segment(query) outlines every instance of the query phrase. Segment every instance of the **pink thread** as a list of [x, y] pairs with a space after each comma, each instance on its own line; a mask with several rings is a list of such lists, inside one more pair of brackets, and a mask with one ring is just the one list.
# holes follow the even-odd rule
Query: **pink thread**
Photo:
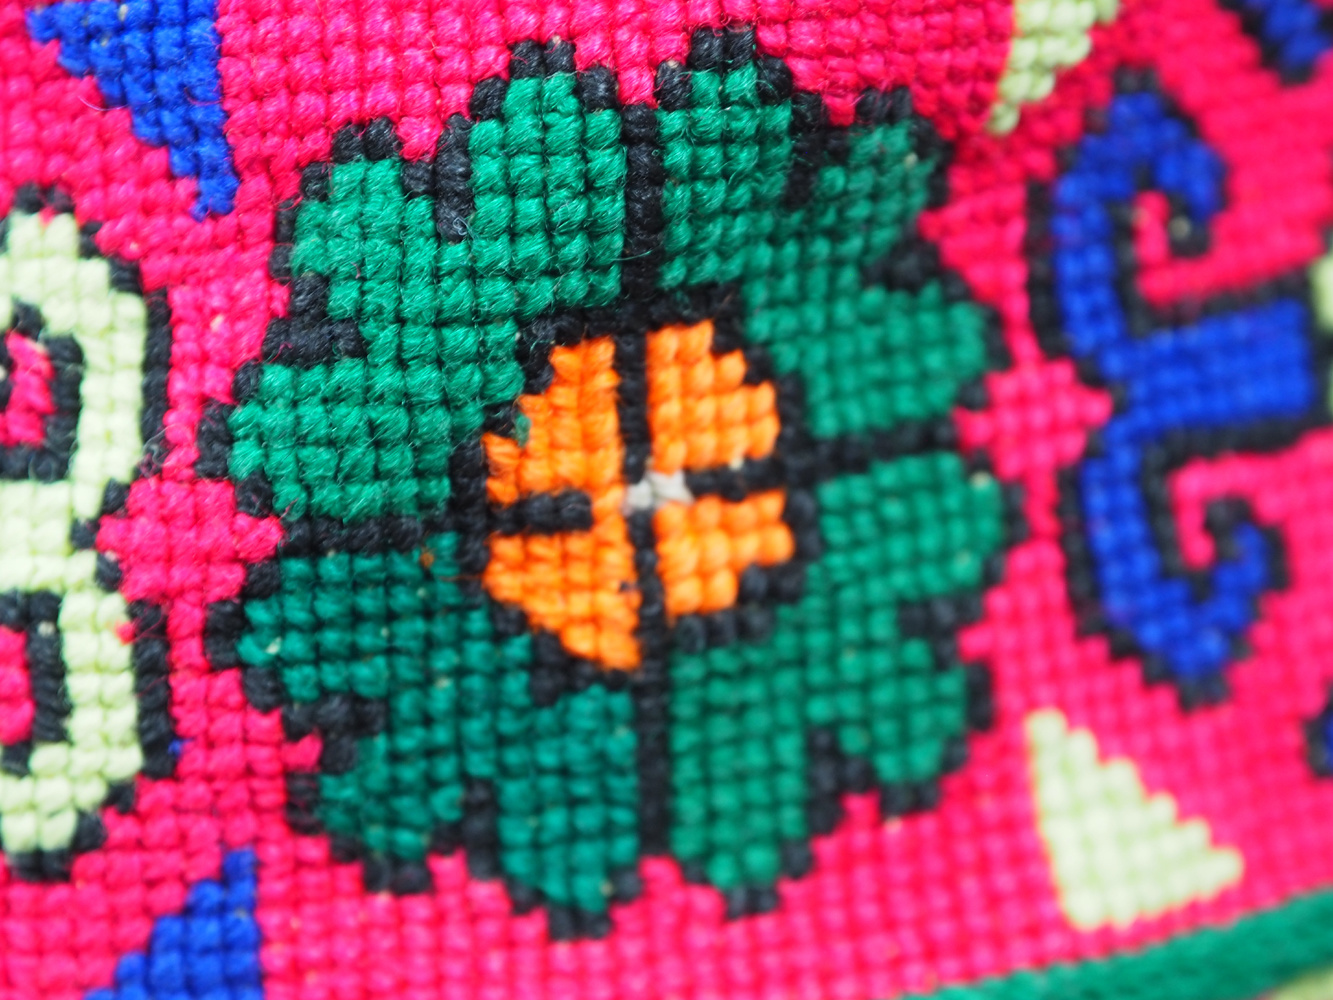
[[35, 710], [27, 668], [26, 648], [26, 636], [22, 632], [0, 627], [0, 744], [13, 744], [29, 738]]
[[51, 394], [51, 381], [54, 376], [53, 366], [45, 354], [33, 341], [19, 333], [12, 331], [4, 335], [4, 345], [10, 360], [4, 378], [9, 384], [9, 398], [0, 415], [0, 447], [10, 447], [21, 444], [39, 445], [45, 440], [45, 419], [56, 411]]
[[[1251, 657], [1233, 669], [1234, 700], [1221, 710], [1182, 718], [1169, 689], [1143, 689], [1138, 663], [1113, 661], [1104, 639], [1079, 637], [1067, 596], [1054, 481], [1111, 411], [1107, 394], [1082, 387], [1067, 360], [1045, 358], [1029, 326], [1023, 249], [1026, 182], [1054, 176], [1054, 149], [1079, 137], [1086, 108], [1105, 103], [1115, 62], [1149, 65], [1226, 156], [1238, 202], [1219, 219], [1211, 251], [1188, 262], [1160, 255], [1161, 210], [1144, 201], [1142, 292], [1160, 302], [1258, 281], [1313, 259], [1333, 214], [1326, 192], [1331, 74], [1326, 65], [1307, 88], [1277, 92], [1241, 45], [1237, 23], [1200, 0], [1137, 0], [1116, 25], [1095, 32], [1097, 50], [1004, 140], [976, 135], [1002, 62], [1008, 15], [993, 5], [972, 7], [963, 37], [943, 37], [935, 4], [726, 6], [673, 4], [493, 5], [330, 4], [315, 18], [301, 5], [221, 3], [226, 103], [242, 184], [233, 215], [192, 222], [193, 182], [171, 180], [164, 155], [133, 140], [127, 113], [100, 111], [95, 86], [63, 76], [52, 49], [27, 42], [15, 4], [0, 11], [0, 207], [23, 180], [66, 184], [81, 220], [105, 220], [97, 245], [140, 262], [149, 289], [169, 286], [174, 338], [166, 469], [134, 484], [124, 515], [103, 520], [97, 546], [120, 565], [125, 596], [167, 608], [179, 764], [171, 780], [139, 780], [130, 812], [104, 811], [108, 843], [76, 860], [73, 882], [55, 887], [16, 882], [0, 865], [0, 998], [68, 998], [110, 982], [118, 956], [144, 946], [153, 919], [181, 906], [188, 883], [217, 874], [223, 849], [252, 845], [261, 861], [259, 913], [271, 1000], [334, 997], [568, 998], [673, 995], [750, 998], [887, 996], [1145, 944], [1333, 882], [1325, 831], [1333, 820], [1333, 790], [1303, 767], [1293, 723], [1321, 708], [1333, 635], [1326, 611], [1333, 601], [1333, 440], [1322, 431], [1283, 455], [1190, 464], [1172, 480], [1176, 517], [1189, 560], [1211, 557], [1202, 517], [1209, 498], [1244, 493], [1292, 552], [1291, 588], [1266, 598]], [[997, 309], [1015, 365], [989, 380], [990, 406], [956, 416], [963, 444], [989, 452], [1001, 477], [1023, 484], [1030, 539], [1016, 548], [961, 651], [993, 669], [999, 716], [995, 730], [972, 739], [969, 767], [946, 780], [939, 810], [884, 825], [871, 796], [848, 796], [842, 826], [815, 844], [816, 871], [782, 887], [778, 911], [727, 922], [717, 893], [685, 881], [670, 860], [643, 862], [644, 896], [615, 910], [609, 939], [549, 944], [542, 911], [512, 915], [503, 885], [470, 879], [461, 854], [431, 859], [434, 895], [366, 895], [356, 866], [334, 862], [325, 839], [293, 835], [285, 821], [285, 775], [315, 767], [318, 739], [287, 743], [278, 717], [248, 708], [237, 671], [211, 672], [203, 650], [204, 605], [239, 594], [245, 564], [273, 554], [278, 526], [237, 513], [230, 485], [193, 480], [194, 432], [204, 398], [228, 399], [234, 369], [257, 354], [267, 319], [285, 310], [285, 294], [265, 276], [274, 204], [295, 191], [297, 167], [325, 155], [336, 124], [390, 113], [416, 155], [428, 149], [446, 113], [463, 108], [475, 80], [503, 72], [509, 40], [570, 34], [584, 62], [614, 65], [627, 98], [649, 100], [653, 63], [683, 55], [688, 25], [757, 19], [761, 47], [790, 61], [799, 85], [824, 92], [834, 117], [844, 121], [861, 86], [911, 81], [919, 105], [964, 138], [950, 173], [951, 202], [921, 225], [978, 298]], [[1021, 721], [1028, 710], [1052, 705], [1096, 735], [1105, 754], [1133, 757], [1150, 789], [1165, 789], [1246, 857], [1245, 881], [1217, 898], [1119, 932], [1075, 933], [1060, 914], [1031, 812]], [[1241, 140], [1263, 110], [1287, 184]], [[0, 664], [12, 641], [0, 630]]]

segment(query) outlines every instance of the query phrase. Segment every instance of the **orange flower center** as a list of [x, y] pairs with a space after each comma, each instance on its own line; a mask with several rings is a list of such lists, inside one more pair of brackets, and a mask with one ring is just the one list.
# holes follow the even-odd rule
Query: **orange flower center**
[[771, 456], [780, 429], [773, 384], [745, 385], [747, 365], [742, 351], [713, 354], [714, 323], [706, 321], [689, 326], [669, 326], [648, 334], [646, 347], [647, 423], [652, 443], [645, 474], [635, 483], [625, 481], [626, 447], [620, 422], [621, 379], [615, 367], [615, 345], [609, 336], [551, 349], [552, 382], [544, 393], [519, 397], [519, 441], [489, 433], [483, 438], [489, 461], [488, 495], [493, 505], [508, 506], [543, 494], [555, 498], [576, 490], [591, 503], [590, 529], [490, 535], [490, 561], [482, 581], [494, 599], [521, 607], [532, 625], [557, 635], [567, 652], [610, 669], [632, 669], [642, 661], [638, 635], [642, 598], [628, 518], [649, 512], [668, 625], [684, 615], [713, 613], [735, 605], [741, 574], [751, 566], [770, 567], [791, 559], [796, 545], [783, 516], [787, 495], [780, 489], [756, 492], [738, 501], [692, 494], [686, 475]]

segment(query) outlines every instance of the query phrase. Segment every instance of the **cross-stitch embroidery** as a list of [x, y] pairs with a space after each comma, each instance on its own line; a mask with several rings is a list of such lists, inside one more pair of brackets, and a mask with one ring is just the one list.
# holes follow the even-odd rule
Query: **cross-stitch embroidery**
[[1333, 962], [1333, 589], [1333, 442], [1326, 347], [1333, 311], [1333, 20], [1317, 0], [960, 0], [703, 4], [393, 0], [0, 3], [0, 999], [582, 997], [856, 998], [1244, 1000]]

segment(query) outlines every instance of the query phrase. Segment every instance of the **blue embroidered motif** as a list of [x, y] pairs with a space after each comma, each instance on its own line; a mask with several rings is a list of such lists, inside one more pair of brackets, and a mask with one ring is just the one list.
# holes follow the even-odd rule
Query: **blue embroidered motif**
[[59, 63], [75, 75], [94, 75], [109, 107], [129, 107], [135, 135], [149, 144], [168, 147], [173, 175], [196, 177], [200, 188], [195, 214], [231, 212], [238, 183], [230, 151], [223, 133], [225, 120], [218, 67], [220, 40], [215, 27], [215, 0], [92, 0], [88, 2], [65, 2], [30, 12], [29, 29], [38, 41], [60, 41]]
[[[1188, 700], [1211, 700], [1222, 692], [1221, 672], [1234, 655], [1237, 640], [1256, 617], [1256, 598], [1278, 583], [1276, 542], [1246, 515], [1229, 517], [1217, 562], [1204, 574], [1187, 573], [1177, 552], [1164, 475], [1183, 460], [1221, 448], [1260, 448], [1313, 416], [1319, 399], [1308, 306], [1298, 297], [1271, 295], [1240, 306], [1212, 303], [1177, 321], [1158, 315], [1137, 297], [1128, 220], [1136, 194], [1149, 189], [1165, 193], [1176, 214], [1176, 231], [1202, 233], [1223, 199], [1223, 165], [1154, 92], [1118, 96], [1107, 110], [1107, 130], [1086, 137], [1076, 148], [1072, 167], [1053, 185], [1050, 210], [1052, 316], [1065, 347], [1117, 395], [1117, 409], [1074, 476], [1080, 528], [1073, 541], [1075, 561], [1086, 560], [1105, 626], [1129, 638], [1152, 672], [1166, 670]], [[1039, 294], [1034, 290], [1034, 318], [1040, 310]]]
[[155, 923], [146, 953], [127, 954], [118, 962], [114, 986], [88, 993], [87, 1000], [263, 1000], [260, 959], [261, 933], [255, 918], [257, 885], [256, 860], [252, 851], [231, 852], [224, 860], [221, 880], [204, 880], [191, 887], [182, 914], [162, 917]]
[[1226, 0], [1228, 6], [1239, 14], [1246, 29], [1260, 44], [1267, 64], [1279, 71], [1290, 82], [1300, 82], [1310, 75], [1319, 57], [1333, 45], [1333, 36], [1329, 29], [1329, 13], [1310, 0]]

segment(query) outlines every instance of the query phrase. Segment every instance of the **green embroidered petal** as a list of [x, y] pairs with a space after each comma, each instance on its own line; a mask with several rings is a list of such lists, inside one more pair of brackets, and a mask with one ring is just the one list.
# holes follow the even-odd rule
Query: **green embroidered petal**
[[[554, 309], [607, 305], [618, 297], [625, 224], [625, 156], [618, 111], [583, 109], [573, 73], [509, 82], [499, 116], [475, 123], [451, 122], [447, 139], [467, 147], [470, 212], [457, 242], [436, 227], [441, 201], [418, 191], [420, 165], [393, 157], [335, 162], [296, 211], [290, 261], [293, 316], [271, 326], [259, 382], [229, 421], [234, 442], [229, 469], [237, 480], [261, 473], [273, 489], [275, 509], [291, 517], [318, 516], [357, 522], [383, 516], [419, 516], [440, 510], [450, 497], [449, 459], [461, 444], [478, 440], [486, 415], [518, 398], [524, 380], [514, 354], [521, 324]], [[331, 356], [301, 361], [279, 349], [301, 339], [338, 342]], [[295, 329], [305, 316], [322, 311], [315, 329]]]
[[474, 834], [461, 837], [479, 867], [498, 862], [499, 872], [558, 903], [597, 913], [607, 910], [611, 876], [634, 865], [638, 854], [636, 748], [630, 695], [597, 685], [539, 708], [529, 693], [530, 638], [495, 636], [490, 602], [458, 579], [452, 535], [428, 538], [425, 553], [350, 554], [341, 552], [281, 560], [279, 590], [246, 606], [252, 627], [237, 649], [250, 670], [270, 672], [300, 714], [319, 722], [325, 743], [312, 817], [328, 832], [388, 862], [423, 862], [433, 842], [458, 842], [465, 804], [492, 803], [493, 820], [469, 818]]
[[808, 569], [805, 594], [797, 604], [778, 608], [773, 634], [763, 643], [740, 643], [693, 653], [678, 651], [671, 658], [672, 849], [683, 861], [701, 866], [711, 883], [723, 889], [771, 886], [782, 870], [785, 848], [805, 842], [827, 813], [843, 757], [862, 760], [879, 786], [910, 788], [939, 778], [949, 760], [950, 748], [967, 732], [968, 675], [959, 663], [941, 661], [927, 636], [909, 634], [905, 623], [924, 616], [911, 612], [920, 602], [965, 596], [981, 589], [986, 562], [1003, 544], [1003, 500], [998, 482], [985, 473], [968, 473], [960, 457], [950, 453], [932, 453], [873, 465], [867, 473], [836, 478], [817, 490], [826, 553]]
[[[768, 104], [762, 99], [754, 65], [726, 73], [698, 71], [690, 74], [690, 107], [657, 113], [666, 179], [663, 201], [665, 257], [659, 284], [668, 290], [709, 283], [738, 283], [748, 341], [769, 348], [777, 373], [801, 375], [810, 430], [821, 437], [892, 428], [903, 421], [922, 421], [947, 415], [960, 387], [986, 371], [985, 317], [978, 307], [950, 296], [927, 260], [904, 260], [922, 247], [915, 238], [916, 219], [929, 200], [932, 179], [942, 168], [937, 142], [925, 141], [929, 126], [909, 115], [894, 124], [856, 125], [843, 135], [847, 147], [830, 162], [823, 162], [823, 150], [802, 149], [792, 138], [793, 119], [819, 114], [818, 105]], [[886, 268], [893, 280], [882, 282]]]

